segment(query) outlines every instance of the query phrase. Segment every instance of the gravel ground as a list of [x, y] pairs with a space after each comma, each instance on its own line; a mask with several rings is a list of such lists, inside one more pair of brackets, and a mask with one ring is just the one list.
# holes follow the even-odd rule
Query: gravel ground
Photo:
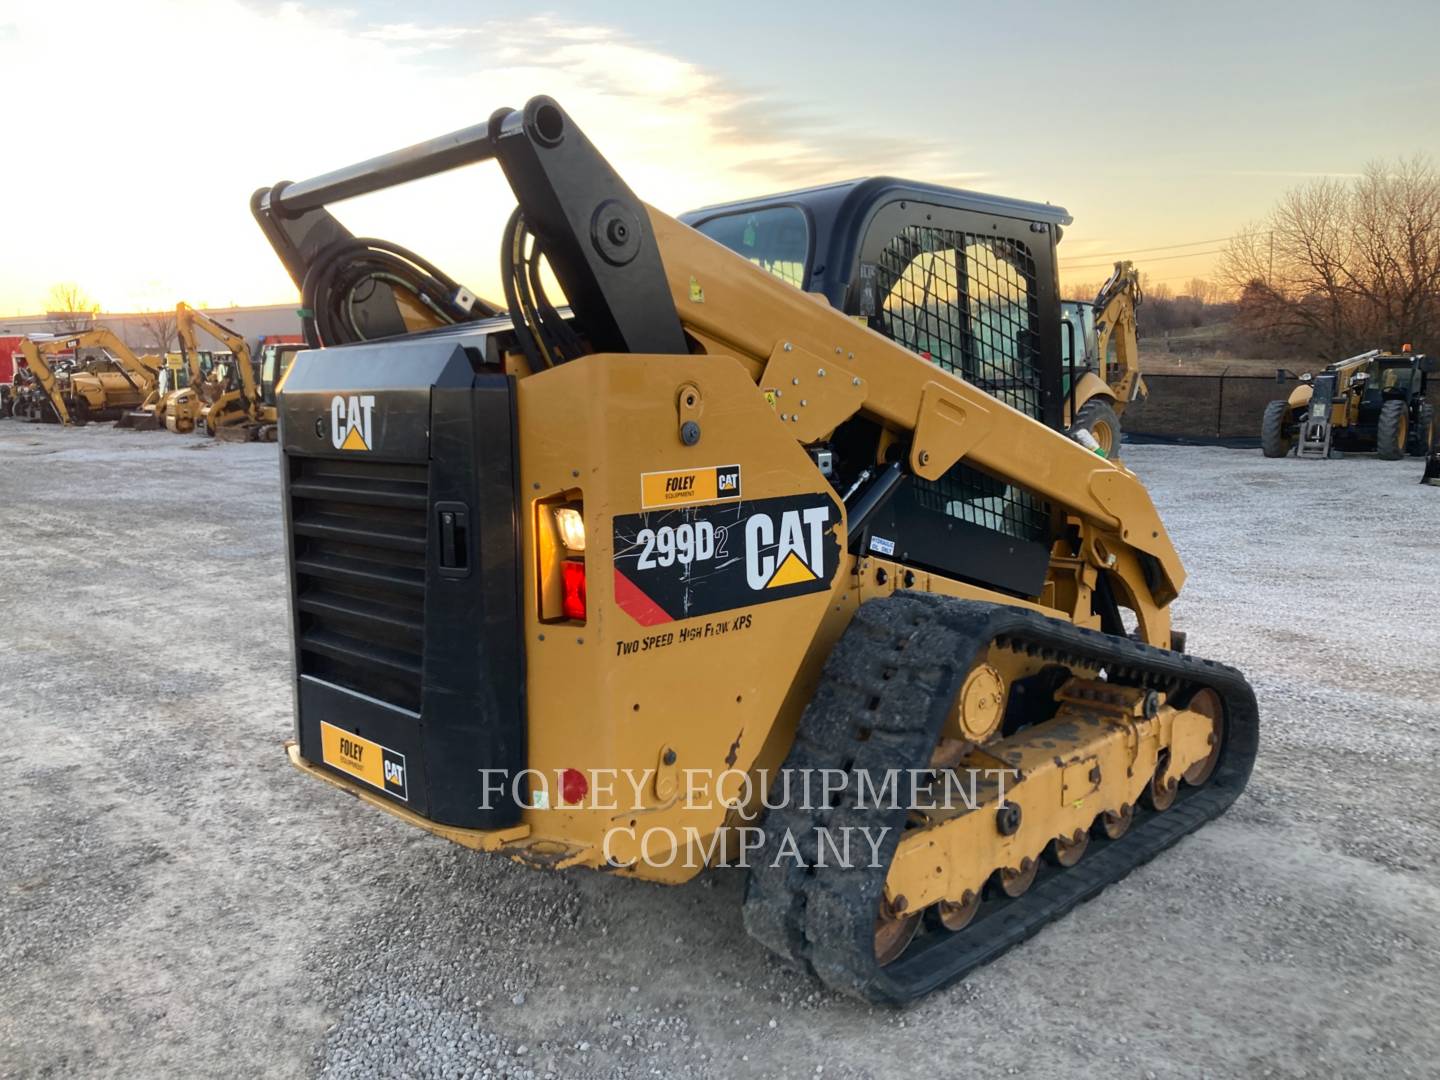
[[91, 427], [72, 432], [0, 421], [0, 765], [9, 791], [0, 826], [0, 1076], [770, 1076], [1013, 1075], [1097, 1077], [1434, 1076], [1440, 1048], [1432, 1001], [1440, 975], [1440, 682], [1436, 676], [1440, 574], [1440, 491], [1417, 485], [1420, 463], [1265, 461], [1256, 450], [1128, 447], [1127, 461], [1148, 481], [1192, 576], [1175, 611], [1193, 652], [1239, 665], [1256, 684], [1265, 732], [1254, 781], [1230, 813], [967, 981], [901, 1013], [840, 1000], [775, 962], [741, 930], [739, 873], [721, 870], [674, 889], [583, 873], [547, 874], [460, 850], [371, 810], [287, 767], [280, 748], [291, 727], [276, 449]]

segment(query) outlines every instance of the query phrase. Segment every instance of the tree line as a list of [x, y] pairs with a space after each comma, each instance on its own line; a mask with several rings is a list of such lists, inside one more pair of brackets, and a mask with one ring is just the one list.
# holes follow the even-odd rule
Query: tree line
[[[1165, 282], [1152, 282], [1150, 275], [1141, 270], [1142, 302], [1136, 311], [1137, 334], [1141, 337], [1162, 336], [1169, 332], [1195, 328], [1234, 319], [1237, 306], [1222, 285], [1208, 279], [1195, 277], [1176, 288]], [[1065, 299], [1091, 301], [1095, 299], [1104, 282], [1081, 282], [1062, 289]]]
[[[1440, 171], [1424, 156], [1390, 162], [1373, 162], [1354, 178], [1319, 178], [1289, 190], [1264, 219], [1246, 225], [1227, 243], [1214, 280], [1194, 278], [1178, 287], [1150, 282], [1142, 271], [1145, 299], [1136, 316], [1142, 338], [1226, 321], [1229, 346], [1253, 357], [1331, 361], [1373, 348], [1398, 349], [1409, 343], [1417, 351], [1440, 352]], [[1068, 299], [1092, 300], [1101, 285], [1097, 282], [1068, 285], [1063, 292]]]
[[1393, 163], [1375, 162], [1352, 180], [1320, 178], [1287, 192], [1265, 220], [1246, 227], [1232, 240], [1221, 261], [1221, 277], [1237, 298], [1236, 327], [1258, 350], [1257, 355], [1338, 359], [1373, 348], [1397, 349], [1411, 343], [1417, 351], [1440, 351], [1440, 173], [1426, 158], [1418, 157]]

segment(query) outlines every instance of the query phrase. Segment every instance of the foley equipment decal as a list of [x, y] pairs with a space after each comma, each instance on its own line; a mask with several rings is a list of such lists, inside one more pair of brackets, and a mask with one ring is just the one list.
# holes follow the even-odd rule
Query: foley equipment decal
[[801, 495], [617, 516], [614, 523], [614, 581], [617, 604], [642, 626], [655, 625], [827, 590], [838, 567], [841, 545], [836, 533], [842, 517], [838, 505], [825, 493]]
[[741, 472], [739, 464], [683, 470], [641, 473], [641, 504], [644, 509], [660, 508], [719, 501], [738, 501], [741, 496]]
[[322, 739], [322, 757], [325, 763], [350, 775], [379, 790], [408, 802], [408, 794], [405, 756], [346, 730], [322, 721], [320, 726]]

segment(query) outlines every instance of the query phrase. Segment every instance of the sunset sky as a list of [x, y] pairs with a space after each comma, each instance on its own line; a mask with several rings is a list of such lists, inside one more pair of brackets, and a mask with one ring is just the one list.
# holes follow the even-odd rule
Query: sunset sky
[[[1153, 280], [1173, 283], [1210, 272], [1224, 237], [1265, 212], [1281, 192], [1311, 176], [1355, 174], [1370, 159], [1440, 152], [1440, 3], [920, 3], [484, 3], [353, 0], [339, 4], [183, 0], [0, 0], [0, 128], [7, 160], [0, 188], [0, 315], [41, 311], [54, 284], [72, 280], [109, 312], [201, 304], [293, 302], [296, 292], [248, 215], [249, 193], [280, 178], [299, 179], [483, 120], [495, 108], [544, 92], [560, 100], [641, 197], [667, 211], [880, 171], [1061, 204], [1076, 218], [1062, 245], [1062, 276], [1071, 281], [1102, 279], [1111, 258], [1131, 254]], [[495, 166], [479, 166], [337, 207], [354, 233], [384, 236], [418, 251], [483, 294], [498, 295], [498, 234], [512, 202]]]

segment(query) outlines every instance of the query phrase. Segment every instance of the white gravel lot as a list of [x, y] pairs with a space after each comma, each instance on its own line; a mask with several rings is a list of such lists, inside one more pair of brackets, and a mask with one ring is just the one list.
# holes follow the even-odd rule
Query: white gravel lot
[[1175, 613], [1193, 652], [1237, 665], [1254, 681], [1265, 735], [1252, 784], [1230, 813], [965, 982], [901, 1013], [857, 1006], [778, 966], [740, 927], [741, 875], [721, 870], [674, 889], [583, 873], [546, 874], [456, 848], [382, 815], [286, 766], [280, 747], [291, 727], [276, 448], [93, 427], [72, 431], [0, 421], [0, 769], [8, 783], [0, 824], [0, 1076], [277, 1077], [901, 1076], [1230, 1077], [1436, 1076], [1440, 1037], [1434, 1014], [1440, 966], [1440, 489], [1420, 487], [1418, 460], [1265, 461], [1257, 451], [1127, 446], [1127, 462], [1148, 481], [1191, 574]]

